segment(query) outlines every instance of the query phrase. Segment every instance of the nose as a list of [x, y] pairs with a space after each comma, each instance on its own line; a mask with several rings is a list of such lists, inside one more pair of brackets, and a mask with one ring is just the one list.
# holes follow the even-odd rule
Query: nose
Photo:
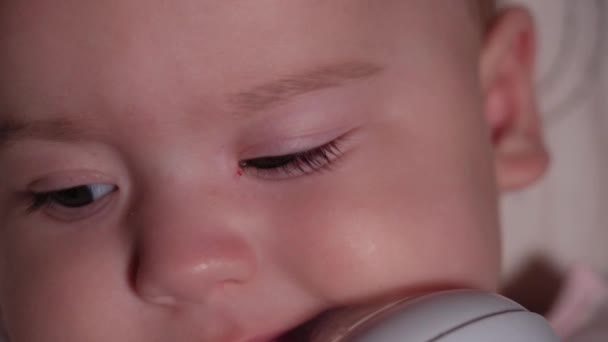
[[168, 305], [175, 305], [180, 303], [201, 304], [214, 292], [221, 291], [227, 285], [244, 285], [253, 278], [256, 270], [256, 257], [251, 244], [243, 234], [211, 220], [199, 210], [192, 210], [187, 214], [177, 210], [173, 211], [165, 209], [155, 210], [138, 230], [132, 268], [134, 287], [139, 296], [150, 303]]

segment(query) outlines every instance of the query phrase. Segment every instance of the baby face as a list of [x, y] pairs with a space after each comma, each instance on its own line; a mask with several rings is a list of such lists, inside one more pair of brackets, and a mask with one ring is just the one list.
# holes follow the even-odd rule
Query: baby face
[[384, 1], [163, 1], [119, 0], [103, 1], [4, 1], [0, 11], [0, 122], [0, 296], [1, 322], [13, 342], [181, 341], [267, 341], [330, 308], [384, 296], [453, 287], [471, 287], [491, 290], [496, 287], [499, 249], [495, 186], [490, 135], [483, 114], [484, 98], [479, 76], [480, 34], [465, 2], [438, 0]]

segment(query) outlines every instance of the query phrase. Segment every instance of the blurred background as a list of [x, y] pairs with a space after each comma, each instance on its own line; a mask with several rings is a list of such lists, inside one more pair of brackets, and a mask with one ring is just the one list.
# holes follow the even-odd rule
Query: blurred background
[[528, 190], [504, 196], [502, 204], [505, 248], [504, 261], [506, 293], [540, 311], [546, 310], [552, 298], [560, 288], [563, 277], [572, 268], [582, 265], [608, 277], [608, 0], [504, 0], [501, 5], [518, 4], [528, 6], [536, 17], [538, 29], [539, 53], [537, 83], [546, 139], [552, 158], [550, 169], [543, 180]]

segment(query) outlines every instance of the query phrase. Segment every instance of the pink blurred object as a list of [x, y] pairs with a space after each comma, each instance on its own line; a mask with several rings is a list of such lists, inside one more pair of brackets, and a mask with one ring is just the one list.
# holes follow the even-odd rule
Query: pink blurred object
[[553, 308], [547, 317], [556, 332], [563, 338], [574, 338], [573, 341], [580, 341], [576, 336], [588, 331], [592, 325], [602, 321], [604, 336], [607, 338], [601, 340], [608, 340], [608, 317], [605, 312], [608, 307], [608, 283], [589, 268], [584, 266], [577, 266], [572, 271], [566, 281], [560, 295], [555, 303]]

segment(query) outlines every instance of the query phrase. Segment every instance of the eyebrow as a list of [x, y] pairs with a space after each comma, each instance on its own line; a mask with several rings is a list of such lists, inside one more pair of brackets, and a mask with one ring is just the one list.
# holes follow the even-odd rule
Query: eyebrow
[[[383, 71], [383, 67], [369, 62], [345, 62], [321, 66], [309, 70], [256, 86], [248, 90], [229, 95], [229, 101], [239, 115], [246, 113], [251, 114], [283, 104], [299, 96], [326, 89], [345, 85], [347, 82], [369, 78]], [[78, 116], [73, 118], [65, 116], [30, 120], [22, 119], [17, 116], [11, 116], [0, 112], [0, 149], [16, 141], [35, 138], [56, 141], [76, 141], [83, 140], [88, 136], [100, 134], [100, 123], [91, 116]]]
[[285, 103], [297, 97], [314, 92], [330, 88], [338, 87], [343, 85], [347, 82], [357, 80], [369, 78], [381, 72], [384, 68], [379, 65], [373, 63], [356, 61], [357, 62], [346, 62], [320, 66], [307, 71], [289, 76], [273, 81], [256, 86], [251, 89], [234, 94], [229, 97], [230, 104], [235, 107], [237, 113], [253, 113], [265, 110]]
[[27, 120], [16, 117], [13, 117], [2, 114], [0, 116], [0, 148], [5, 147], [18, 140], [33, 139], [42, 139], [54, 141], [73, 141], [84, 140], [85, 136], [98, 135], [100, 131], [100, 128], [97, 121], [88, 117], [75, 119], [69, 118], [59, 118]]

